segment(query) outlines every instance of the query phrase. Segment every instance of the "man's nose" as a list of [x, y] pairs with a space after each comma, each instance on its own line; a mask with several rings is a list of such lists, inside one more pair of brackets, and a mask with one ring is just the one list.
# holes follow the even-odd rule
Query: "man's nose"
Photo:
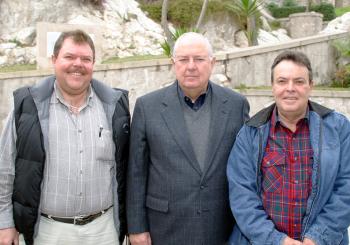
[[290, 90], [294, 90], [294, 83], [291, 79], [290, 81], [288, 81], [287, 85], [287, 89]]
[[194, 69], [196, 66], [196, 64], [193, 58], [190, 58], [188, 62], [187, 67], [189, 69]]
[[81, 66], [82, 65], [82, 61], [80, 57], [76, 57], [73, 62], [73, 65], [77, 66]]

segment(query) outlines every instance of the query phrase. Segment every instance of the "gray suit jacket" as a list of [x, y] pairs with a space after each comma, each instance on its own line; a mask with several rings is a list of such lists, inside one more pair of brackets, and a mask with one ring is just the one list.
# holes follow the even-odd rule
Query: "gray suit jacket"
[[230, 90], [211, 83], [212, 89], [212, 101], [210, 129], [210, 143], [206, 158], [205, 169], [202, 171], [197, 160], [188, 135], [183, 113], [177, 91], [177, 81], [174, 84], [141, 97], [136, 102], [133, 117], [131, 131], [130, 159], [128, 170], [127, 199], [127, 210], [128, 232], [135, 233], [150, 232], [153, 245], [163, 244], [170, 245], [204, 245], [226, 244], [235, 222], [230, 211], [228, 196], [228, 187], [226, 175], [226, 166], [228, 157], [237, 133], [248, 117], [249, 107], [247, 100], [242, 96]]

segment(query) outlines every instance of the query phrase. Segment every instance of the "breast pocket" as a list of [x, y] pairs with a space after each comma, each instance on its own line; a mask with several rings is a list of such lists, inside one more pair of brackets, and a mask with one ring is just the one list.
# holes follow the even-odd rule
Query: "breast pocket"
[[262, 186], [264, 191], [267, 192], [272, 192], [277, 193], [281, 192], [281, 190], [283, 186], [283, 180], [284, 178], [286, 165], [285, 156], [283, 153], [275, 152], [266, 152], [265, 155], [263, 159], [262, 166]]
[[115, 159], [115, 146], [112, 137], [112, 131], [104, 129], [98, 134], [95, 150], [96, 150], [96, 160], [99, 161], [114, 161]]

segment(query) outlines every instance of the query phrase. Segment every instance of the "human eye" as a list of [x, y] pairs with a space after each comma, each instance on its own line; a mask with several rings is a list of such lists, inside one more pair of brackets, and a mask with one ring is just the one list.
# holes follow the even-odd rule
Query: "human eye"
[[302, 85], [306, 83], [307, 82], [303, 79], [299, 79], [295, 80], [295, 83], [298, 85]]
[[92, 57], [81, 57], [81, 60], [85, 63], [91, 63], [93, 61]]
[[195, 57], [194, 60], [195, 63], [201, 63], [205, 62], [206, 59], [203, 57]]
[[189, 62], [190, 59], [187, 57], [180, 57], [177, 59], [179, 63], [184, 64], [190, 63]]
[[286, 83], [288, 81], [284, 79], [278, 79], [277, 78], [276, 83], [282, 85]]
[[73, 60], [74, 58], [74, 56], [69, 54], [67, 54], [63, 56], [64, 59], [69, 60]]

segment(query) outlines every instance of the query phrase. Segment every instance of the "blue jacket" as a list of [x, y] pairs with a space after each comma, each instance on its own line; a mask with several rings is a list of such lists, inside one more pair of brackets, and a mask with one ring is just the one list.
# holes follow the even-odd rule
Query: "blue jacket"
[[[310, 139], [314, 154], [314, 159], [312, 175], [312, 189], [307, 204], [307, 209], [302, 225], [302, 239], [306, 237], [312, 239], [318, 245], [349, 245], [347, 229], [350, 224], [350, 122], [346, 117], [338, 113], [313, 102], [309, 102]], [[264, 210], [261, 198], [261, 163], [269, 132], [271, 114], [275, 104], [258, 113], [247, 122], [240, 131], [233, 147], [228, 161], [227, 172], [229, 184], [230, 206], [237, 223], [231, 235], [230, 240], [230, 245], [281, 245], [286, 235], [278, 231]]]

